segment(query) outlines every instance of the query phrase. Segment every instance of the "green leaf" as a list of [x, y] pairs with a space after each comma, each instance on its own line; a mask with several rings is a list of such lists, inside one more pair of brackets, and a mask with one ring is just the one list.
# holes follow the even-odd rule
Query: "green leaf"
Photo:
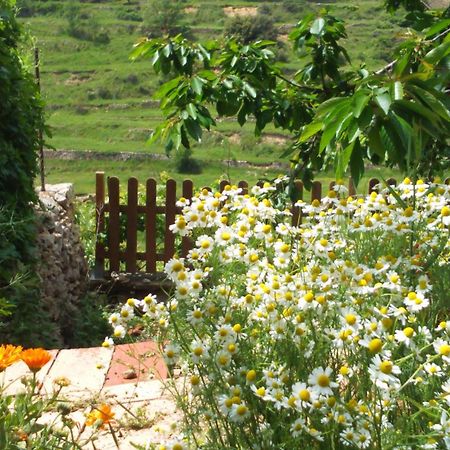
[[243, 88], [251, 97], [256, 98], [257, 94], [254, 88], [246, 82], [243, 83]]
[[445, 29], [450, 26], [450, 19], [442, 19], [428, 29], [425, 35], [426, 38], [430, 38], [434, 35], [438, 33], [439, 33]]
[[322, 130], [323, 125], [322, 122], [311, 122], [311, 123], [307, 125], [304, 127], [299, 139], [299, 142], [304, 142], [317, 133]]
[[199, 77], [195, 76], [191, 78], [191, 86], [195, 93], [199, 95], [202, 95], [203, 87], [203, 82]]
[[392, 103], [390, 95], [386, 92], [384, 92], [376, 95], [375, 100], [376, 102], [384, 112], [387, 115], [389, 111], [391, 103]]
[[362, 111], [368, 103], [370, 99], [370, 95], [368, 92], [362, 91], [358, 91], [353, 97], [352, 102], [353, 114], [355, 118], [359, 118], [361, 114]]
[[164, 55], [168, 58], [172, 51], [172, 44], [170, 43], [168, 43], [163, 49], [162, 51]]
[[384, 161], [385, 155], [385, 148], [384, 148], [382, 140], [380, 136], [380, 128], [379, 124], [377, 124], [368, 132], [369, 147], [372, 152], [379, 156], [382, 162]]
[[435, 64], [442, 60], [445, 57], [450, 54], [450, 41], [446, 41], [448, 42], [444, 42], [427, 53], [424, 58], [424, 61], [430, 64]]
[[335, 108], [340, 104], [344, 103], [349, 102], [349, 98], [345, 97], [334, 97], [322, 103], [316, 110], [316, 114], [322, 116], [329, 112]]
[[350, 161], [350, 170], [355, 186], [358, 186], [359, 182], [363, 176], [365, 168], [364, 161], [364, 156], [363, 149], [361, 145], [359, 140], [356, 140], [354, 144], [353, 150], [351, 154]]
[[189, 134], [195, 141], [200, 142], [202, 137], [202, 130], [198, 122], [194, 120], [190, 119], [186, 119], [184, 123], [186, 129]]
[[247, 120], [247, 107], [244, 101], [238, 113], [237, 120], [238, 118], [238, 122], [241, 127], [244, 125]]
[[402, 83], [399, 81], [395, 81], [394, 84], [394, 98], [395, 100], [399, 100], [403, 99], [404, 92]]
[[345, 106], [339, 109], [332, 114], [329, 115], [329, 120], [324, 123], [324, 127], [322, 135], [319, 146], [319, 153], [322, 153], [336, 135], [348, 124], [348, 120], [351, 116], [352, 113], [348, 113], [349, 107]]
[[335, 174], [337, 179], [341, 179], [343, 178], [348, 167], [354, 146], [356, 141], [350, 144], [342, 150], [337, 152], [336, 157], [336, 163]]
[[320, 35], [322, 32], [325, 26], [325, 21], [323, 18], [319, 17], [313, 23], [310, 29], [310, 33], [314, 35]]
[[410, 49], [409, 50], [405, 52], [405, 54], [400, 57], [399, 57], [394, 66], [393, 70], [395, 75], [398, 77], [402, 76], [406, 69], [410, 64], [411, 56], [413, 51], [414, 50]]
[[450, 121], [450, 113], [447, 107], [439, 100], [434, 96], [432, 92], [428, 91], [416, 85], [409, 84], [408, 88], [410, 91], [417, 95], [418, 98], [429, 107], [432, 111], [436, 113], [446, 121]]
[[192, 119], [196, 120], [197, 116], [197, 110], [194, 104], [190, 103], [186, 105], [186, 109]]
[[135, 60], [140, 57], [145, 55], [150, 49], [153, 45], [153, 43], [145, 38], [145, 39], [140, 41], [136, 44], [135, 44], [133, 49], [129, 56], [130, 59], [134, 61]]

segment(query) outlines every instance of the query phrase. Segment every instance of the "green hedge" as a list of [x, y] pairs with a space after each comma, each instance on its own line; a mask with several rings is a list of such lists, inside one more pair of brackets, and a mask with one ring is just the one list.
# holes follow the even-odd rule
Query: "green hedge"
[[0, 0], [0, 222], [0, 286], [8, 282], [21, 263], [28, 263], [31, 259], [30, 244], [34, 232], [31, 217], [32, 212], [31, 205], [36, 199], [33, 186], [33, 180], [37, 171], [37, 161], [36, 157], [39, 146], [38, 130], [44, 128], [43, 107], [33, 76], [24, 64], [19, 49], [22, 39], [23, 31], [16, 19], [17, 12], [14, 0]]

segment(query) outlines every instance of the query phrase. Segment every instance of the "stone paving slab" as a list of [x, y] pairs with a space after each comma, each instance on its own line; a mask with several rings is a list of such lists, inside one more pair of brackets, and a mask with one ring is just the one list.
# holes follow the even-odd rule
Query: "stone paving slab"
[[72, 399], [79, 398], [89, 398], [99, 394], [104, 384], [106, 374], [109, 368], [113, 353], [113, 349], [108, 348], [98, 347], [94, 348], [64, 349], [60, 351], [56, 359], [44, 381], [44, 389], [49, 392], [53, 383], [56, 378], [65, 377], [70, 380], [70, 385], [64, 389], [64, 394]]
[[158, 399], [164, 395], [164, 386], [160, 381], [156, 380], [144, 381], [132, 384], [129, 383], [118, 385], [109, 386], [105, 385], [101, 392], [101, 397], [108, 399], [121, 399], [125, 401], [150, 400]]
[[128, 383], [134, 383], [137, 381], [146, 381], [153, 378], [160, 379], [167, 378], [167, 367], [163, 359], [160, 357], [156, 343], [149, 341], [132, 344], [115, 345], [114, 352], [110, 367], [105, 380], [105, 385], [110, 386]]

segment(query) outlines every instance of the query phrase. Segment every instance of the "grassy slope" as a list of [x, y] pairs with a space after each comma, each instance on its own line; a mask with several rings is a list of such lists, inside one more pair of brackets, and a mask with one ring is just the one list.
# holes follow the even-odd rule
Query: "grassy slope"
[[[133, 44], [142, 34], [141, 22], [119, 19], [125, 8], [125, 0], [110, 0], [99, 3], [81, 3], [84, 12], [110, 35], [110, 44], [99, 44], [72, 38], [66, 33], [67, 25], [64, 10], [71, 0], [46, 0], [46, 8], [53, 5], [55, 10], [47, 14], [24, 19], [41, 50], [42, 89], [48, 105], [49, 123], [53, 130], [51, 145], [58, 149], [109, 151], [140, 151], [163, 152], [160, 144], [145, 146], [149, 132], [161, 121], [161, 115], [151, 96], [160, 82], [154, 75], [147, 61], [129, 62], [128, 56]], [[370, 69], [384, 64], [388, 49], [396, 38], [396, 19], [383, 12], [381, 0], [362, 0], [358, 2], [338, 0], [331, 7], [333, 13], [347, 20], [349, 36], [347, 46], [355, 64], [365, 62]], [[255, 161], [273, 161], [279, 158], [281, 147], [264, 142], [258, 144], [252, 136], [252, 127], [249, 123], [242, 129], [233, 121], [223, 121], [218, 127], [222, 134], [213, 133], [205, 138], [204, 143], [196, 148], [196, 158], [218, 160], [231, 158]], [[221, 7], [227, 5], [251, 7], [263, 3], [240, 0], [214, 1], [192, 0], [189, 6], [199, 7], [197, 13], [186, 13], [184, 22], [191, 25], [197, 39], [202, 40], [220, 34], [226, 18]], [[80, 179], [79, 170], [90, 170], [94, 163], [73, 163], [53, 161], [48, 163], [50, 181], [58, 181], [63, 173], [66, 181]], [[274, 16], [279, 27], [296, 21], [278, 4], [271, 1]], [[199, 181], [207, 183], [220, 176], [224, 169], [217, 163], [207, 166]], [[150, 171], [172, 170], [169, 163], [152, 163]], [[285, 65], [293, 70], [298, 66], [298, 62], [292, 59]], [[305, 2], [305, 12], [318, 7], [314, 3]], [[131, 8], [136, 10], [145, 0], [133, 1]], [[109, 163], [111, 169], [118, 170], [123, 163]], [[83, 181], [80, 185], [81, 190], [92, 190]], [[132, 165], [127, 163], [127, 174], [132, 174]], [[235, 137], [238, 132], [241, 139], [228, 140], [227, 136]], [[96, 166], [106, 168], [108, 164], [99, 161]], [[268, 126], [267, 133], [280, 132]], [[140, 170], [141, 165], [133, 170]]]

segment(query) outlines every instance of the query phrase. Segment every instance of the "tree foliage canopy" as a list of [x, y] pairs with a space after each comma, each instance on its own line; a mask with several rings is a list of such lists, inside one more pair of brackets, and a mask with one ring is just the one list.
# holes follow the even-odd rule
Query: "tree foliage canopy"
[[173, 78], [162, 85], [158, 93], [166, 119], [154, 132], [152, 139], [163, 139], [167, 151], [182, 147], [189, 148], [192, 141], [201, 141], [203, 129], [210, 130], [216, 123], [215, 116], [235, 116], [241, 126], [252, 118], [255, 124], [254, 133], [259, 136], [269, 122], [293, 134], [293, 143], [286, 156], [290, 155], [293, 176], [301, 176], [308, 186], [315, 172], [334, 165], [336, 177], [342, 177], [348, 168], [357, 184], [363, 173], [365, 161], [399, 168], [404, 172], [428, 176], [449, 167], [450, 103], [448, 92], [450, 78], [450, 10], [431, 10], [420, 0], [385, 0], [387, 10], [405, 8], [405, 22], [410, 36], [393, 52], [393, 62], [371, 74], [364, 66], [354, 68], [341, 40], [347, 37], [344, 22], [323, 11], [318, 16], [308, 15], [299, 21], [289, 36], [301, 65], [300, 71], [288, 78], [274, 61], [275, 42], [262, 40], [247, 44], [230, 38], [222, 42], [211, 42], [204, 45], [186, 40], [180, 35], [171, 38], [145, 39], [136, 44], [131, 58], [148, 57], [156, 71]]
[[13, 273], [17, 261], [25, 261], [29, 257], [30, 241], [32, 234], [30, 219], [32, 211], [31, 204], [35, 199], [33, 183], [37, 168], [37, 151], [40, 144], [38, 130], [44, 128], [43, 109], [36, 83], [26, 68], [18, 48], [22, 38], [22, 30], [16, 19], [15, 1], [11, 0], [0, 0], [0, 163], [0, 266], [4, 268], [0, 272], [0, 286]]

